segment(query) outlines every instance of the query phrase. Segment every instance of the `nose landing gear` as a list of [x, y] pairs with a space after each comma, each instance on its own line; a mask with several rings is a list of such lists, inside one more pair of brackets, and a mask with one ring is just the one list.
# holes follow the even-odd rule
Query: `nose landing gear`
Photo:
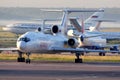
[[30, 53], [26, 53], [27, 56], [26, 63], [30, 64], [31, 61], [29, 57], [30, 55]]

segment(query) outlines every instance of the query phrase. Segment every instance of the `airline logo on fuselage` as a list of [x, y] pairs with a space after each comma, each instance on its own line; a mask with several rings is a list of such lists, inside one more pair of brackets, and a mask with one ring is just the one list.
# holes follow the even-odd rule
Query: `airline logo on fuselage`
[[40, 45], [40, 49], [47, 49], [48, 48], [48, 44], [44, 42], [41, 42]]

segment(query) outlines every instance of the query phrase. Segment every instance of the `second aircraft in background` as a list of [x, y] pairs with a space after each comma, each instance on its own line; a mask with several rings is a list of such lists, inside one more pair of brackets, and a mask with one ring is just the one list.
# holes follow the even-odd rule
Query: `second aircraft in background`
[[[46, 20], [47, 21], [56, 21], [59, 19], [54, 20], [56, 19], [52, 20], [54, 19], [50, 19], [48, 20], [49, 19], [43, 20], [44, 21], [43, 24], [37, 23], [17, 23], [5, 25], [7, 26], [2, 28], [4, 29], [2, 30], [10, 32], [17, 34], [24, 34], [26, 32], [30, 31], [34, 31], [38, 29], [38, 28], [42, 28]], [[104, 10], [101, 10], [101, 12], [96, 12], [93, 14], [87, 19], [86, 18], [84, 25], [85, 23], [86, 29], [89, 29], [90, 26], [94, 26], [99, 22], [95, 21], [98, 20], [102, 19], [102, 18], [104, 15]], [[47, 28], [51, 28], [51, 25], [53, 24], [45, 24], [46, 29]], [[69, 24], [68, 26], [70, 26]]]

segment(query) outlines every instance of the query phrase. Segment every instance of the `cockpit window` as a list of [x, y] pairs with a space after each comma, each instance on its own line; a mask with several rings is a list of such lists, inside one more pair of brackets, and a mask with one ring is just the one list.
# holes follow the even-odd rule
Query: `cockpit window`
[[17, 41], [22, 41], [29, 42], [31, 40], [29, 38], [25, 37], [21, 38]]

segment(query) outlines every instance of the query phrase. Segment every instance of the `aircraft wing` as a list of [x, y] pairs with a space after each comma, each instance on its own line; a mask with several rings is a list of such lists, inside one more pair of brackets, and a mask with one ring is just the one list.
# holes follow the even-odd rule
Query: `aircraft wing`
[[3, 51], [18, 51], [18, 48], [0, 48], [0, 52]]
[[110, 44], [102, 47], [107, 48], [116, 48], [118, 51], [120, 48], [120, 44]]
[[68, 52], [98, 52], [111, 53], [120, 53], [120, 49], [119, 51], [113, 50], [112, 51], [108, 50], [96, 50], [88, 49], [80, 48], [74, 49], [76, 48], [52, 48], [53, 51]]

